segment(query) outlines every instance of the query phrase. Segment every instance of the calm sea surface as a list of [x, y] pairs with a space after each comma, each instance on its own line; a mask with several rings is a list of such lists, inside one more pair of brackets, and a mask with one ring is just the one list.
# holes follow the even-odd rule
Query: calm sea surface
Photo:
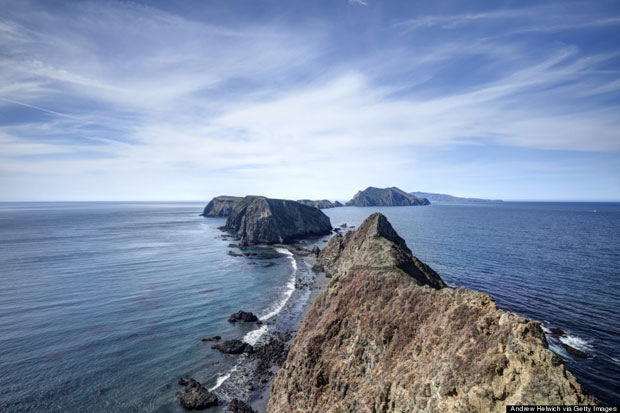
[[[235, 391], [225, 378], [235, 366], [236, 358], [222, 356], [199, 338], [214, 334], [256, 342], [266, 327], [228, 324], [227, 316], [241, 308], [271, 319], [277, 325], [291, 324], [308, 294], [294, 289], [294, 280], [308, 269], [284, 251], [254, 250], [256, 257], [227, 256], [229, 241], [221, 238], [224, 219], [199, 217], [203, 203], [28, 203], [0, 205], [0, 411], [84, 412], [89, 411], [181, 411], [176, 398], [178, 376], [192, 376], [226, 397]], [[608, 403], [619, 404], [620, 359], [620, 204], [588, 203], [505, 203], [482, 205], [432, 205], [427, 207], [341, 208], [326, 210], [334, 226], [344, 223], [357, 226], [374, 211], [383, 212], [418, 257], [433, 267], [452, 286], [465, 286], [491, 293], [500, 307], [563, 329], [568, 335], [566, 342], [593, 355], [586, 360], [572, 358], [553, 342], [551, 348], [565, 357], [567, 365], [590, 392]]]

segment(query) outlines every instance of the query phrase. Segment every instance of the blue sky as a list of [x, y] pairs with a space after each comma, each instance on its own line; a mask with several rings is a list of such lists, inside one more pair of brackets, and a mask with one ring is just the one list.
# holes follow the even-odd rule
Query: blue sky
[[470, 2], [438, 1], [290, 1], [40, 2], [0, 0], [0, 201], [63, 200], [206, 200], [218, 194], [262, 194], [273, 197], [347, 199], [368, 185], [512, 200], [620, 200], [620, 3], [616, 1], [548, 2], [506, 1]]

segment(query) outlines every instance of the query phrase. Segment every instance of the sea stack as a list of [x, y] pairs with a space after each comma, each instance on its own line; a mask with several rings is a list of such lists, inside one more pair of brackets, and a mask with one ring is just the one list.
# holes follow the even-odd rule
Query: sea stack
[[301, 204], [295, 201], [274, 199], [258, 196], [247, 196], [237, 204], [230, 214], [223, 229], [235, 233], [240, 240], [240, 244], [245, 246], [250, 245], [265, 244], [290, 243], [306, 237], [327, 235], [331, 233], [332, 226], [329, 218], [319, 209]]
[[358, 191], [351, 200], [346, 203], [345, 206], [358, 206], [362, 207], [371, 206], [406, 206], [429, 205], [430, 203], [428, 199], [419, 197], [409, 194], [402, 190], [396, 187], [384, 188], [369, 187], [362, 191]]
[[221, 195], [214, 198], [206, 205], [201, 215], [207, 217], [225, 217], [229, 215], [234, 208], [243, 198], [239, 197]]
[[335, 235], [319, 255], [318, 262], [332, 277], [332, 281], [311, 307], [272, 386], [267, 412], [414, 412], [462, 411], [504, 412], [506, 404], [593, 404], [596, 400], [584, 394], [574, 376], [566, 370], [560, 357], [548, 350], [544, 334], [538, 323], [498, 309], [489, 295], [464, 288], [454, 289], [447, 287], [436, 272], [416, 258], [383, 215], [375, 212], [358, 229], [343, 236]]
[[325, 209], [339, 207], [343, 205], [337, 201], [334, 203], [326, 199], [320, 200], [314, 200], [302, 199], [296, 201], [300, 203], [309, 206], [321, 209]]

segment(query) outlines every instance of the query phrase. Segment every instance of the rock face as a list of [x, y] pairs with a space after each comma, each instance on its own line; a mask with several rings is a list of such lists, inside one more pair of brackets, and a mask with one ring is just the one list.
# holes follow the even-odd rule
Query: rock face
[[427, 412], [450, 411], [473, 412], [505, 412], [505, 404], [592, 404], [594, 400], [582, 392], [579, 384], [557, 356], [549, 350], [540, 324], [498, 309], [489, 295], [462, 288], [456, 290], [447, 287], [431, 268], [417, 260], [383, 215], [374, 213], [354, 232], [334, 236], [319, 255], [319, 264], [333, 277], [327, 289], [318, 297], [307, 314], [272, 387], [267, 412]]
[[222, 195], [214, 198], [207, 204], [203, 211], [202, 216], [209, 217], [225, 217], [229, 215], [234, 208], [243, 198], [239, 197], [230, 196], [226, 196]]
[[369, 187], [363, 191], [358, 191], [351, 200], [347, 202], [345, 206], [405, 206], [428, 205], [431, 203], [425, 198], [421, 198], [407, 193], [395, 187], [387, 188], [381, 188]]
[[227, 411], [233, 413], [255, 413], [255, 411], [248, 405], [244, 402], [238, 399], [233, 399], [229, 404], [227, 408]]
[[270, 244], [279, 243], [290, 243], [302, 238], [311, 236], [328, 235], [331, 231], [331, 223], [329, 219], [323, 212], [316, 208], [303, 205], [295, 201], [274, 199], [255, 196], [247, 196], [233, 210], [228, 218], [224, 229], [235, 233], [240, 239], [242, 245]]
[[179, 384], [186, 386], [183, 394], [181, 395], [180, 402], [183, 407], [189, 410], [202, 410], [213, 406], [217, 406], [218, 402], [218, 398], [210, 392], [199, 382], [193, 379], [186, 381], [179, 378]]
[[298, 202], [304, 205], [305, 205], [321, 209], [325, 209], [338, 207], [343, 206], [337, 200], [335, 204], [330, 201], [325, 199], [323, 200], [311, 200], [303, 199], [296, 202]]

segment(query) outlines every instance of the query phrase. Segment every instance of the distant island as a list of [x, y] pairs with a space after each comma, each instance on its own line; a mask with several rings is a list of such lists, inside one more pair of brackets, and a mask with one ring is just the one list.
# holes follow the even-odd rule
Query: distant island
[[494, 200], [475, 198], [458, 197], [446, 194], [433, 193], [421, 192], [410, 192], [411, 195], [425, 198], [432, 202], [460, 203], [495, 203], [504, 202], [501, 200]]
[[332, 202], [326, 199], [320, 200], [314, 200], [302, 199], [296, 201], [302, 204], [321, 209], [325, 209], [338, 207], [342, 207], [343, 205], [338, 201]]
[[430, 203], [428, 199], [410, 194], [396, 187], [384, 188], [369, 187], [362, 191], [358, 191], [351, 200], [346, 203], [345, 206], [357, 206], [361, 207], [374, 206], [406, 206], [429, 205]]
[[201, 216], [210, 217], [225, 217], [229, 215], [237, 204], [244, 198], [240, 197], [222, 195], [214, 198], [206, 205]]

